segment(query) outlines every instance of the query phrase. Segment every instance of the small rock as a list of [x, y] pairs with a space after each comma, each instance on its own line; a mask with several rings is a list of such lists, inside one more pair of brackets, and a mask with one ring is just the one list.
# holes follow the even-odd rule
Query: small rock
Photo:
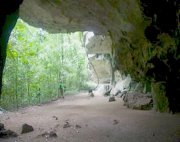
[[115, 125], [119, 123], [118, 120], [114, 120], [113, 123], [113, 125]]
[[0, 138], [6, 138], [13, 137], [17, 137], [18, 135], [18, 134], [11, 130], [2, 130], [4, 131], [0, 131]]
[[47, 137], [49, 134], [48, 132], [45, 132], [40, 135], [39, 136]]
[[109, 102], [111, 102], [116, 101], [114, 96], [113, 96], [109, 98]]
[[54, 116], [52, 117], [56, 119], [54, 120], [58, 120], [58, 117]]
[[51, 137], [57, 137], [57, 134], [53, 131], [52, 130], [49, 134], [49, 137], [53, 138]]
[[6, 130], [4, 128], [4, 124], [2, 123], [0, 123], [0, 131]]
[[50, 133], [46, 132], [45, 132], [38, 136], [46, 137], [47, 138], [48, 137], [53, 138], [57, 137], [57, 134], [53, 131], [49, 132]]
[[23, 124], [22, 129], [22, 130], [21, 134], [28, 133], [34, 131], [33, 127], [27, 124]]
[[82, 128], [81, 127], [81, 126], [76, 124], [75, 128], [78, 129]]
[[70, 122], [66, 122], [66, 124], [64, 124], [63, 128], [68, 128], [72, 126], [68, 123]]

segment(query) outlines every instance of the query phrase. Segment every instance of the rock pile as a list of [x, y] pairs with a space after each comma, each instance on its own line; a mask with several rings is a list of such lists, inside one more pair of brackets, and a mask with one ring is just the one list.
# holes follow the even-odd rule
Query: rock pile
[[18, 134], [11, 130], [7, 130], [4, 128], [4, 124], [0, 123], [0, 138], [6, 138], [13, 137], [17, 137], [18, 135]]

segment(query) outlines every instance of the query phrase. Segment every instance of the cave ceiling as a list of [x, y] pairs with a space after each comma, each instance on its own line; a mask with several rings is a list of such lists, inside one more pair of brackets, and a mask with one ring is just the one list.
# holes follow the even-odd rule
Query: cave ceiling
[[20, 17], [26, 22], [33, 26], [42, 28], [49, 32], [54, 33], [64, 32], [87, 31], [92, 31], [96, 34], [106, 35], [110, 32], [117, 36], [121, 36], [123, 32], [127, 32], [133, 30], [135, 26], [129, 16], [133, 17], [133, 13], [135, 13], [139, 12], [138, 4], [136, 0], [30, 0], [24, 0], [24, 1], [20, 8]]

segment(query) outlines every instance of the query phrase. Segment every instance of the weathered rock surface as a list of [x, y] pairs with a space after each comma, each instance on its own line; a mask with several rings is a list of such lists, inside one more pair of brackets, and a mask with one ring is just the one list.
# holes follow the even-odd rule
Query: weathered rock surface
[[129, 84], [130, 86], [131, 78], [129, 74], [125, 79], [119, 80], [116, 84], [114, 88], [113, 87], [110, 93], [111, 95], [115, 95], [115, 96], [119, 94], [121, 92], [127, 91], [129, 88]]
[[100, 0], [44, 0], [24, 0], [24, 1], [20, 8], [20, 17], [25, 21], [34, 26], [43, 28], [51, 32], [64, 32], [87, 31], [93, 31], [100, 34], [106, 34], [110, 31], [116, 33], [117, 35], [121, 35], [121, 30], [126, 31], [133, 30], [134, 27], [127, 17], [129, 15], [134, 13], [139, 14], [137, 10], [138, 4], [136, 0], [125, 1], [123, 0], [116, 1]]
[[123, 99], [124, 101], [124, 105], [128, 107], [129, 108], [141, 110], [150, 110], [152, 108], [153, 104], [152, 96], [146, 94], [138, 93], [129, 93], [125, 94], [125, 95]]
[[31, 126], [27, 124], [23, 124], [22, 129], [22, 133], [21, 131], [22, 134], [27, 133], [34, 131], [34, 128]]
[[4, 130], [4, 124], [2, 123], [0, 123], [0, 131]]
[[90, 37], [89, 41], [87, 45], [86, 44], [87, 54], [98, 54], [96, 53], [105, 54], [111, 54], [112, 50], [111, 52], [112, 42], [112, 41], [110, 37], [108, 36], [97, 35], [93, 36], [91, 39]]
[[[91, 80], [97, 81], [97, 76], [98, 74], [99, 82], [102, 83], [110, 82], [111, 76], [111, 67], [110, 63], [108, 59], [104, 59], [103, 55], [98, 55], [97, 57], [94, 53], [94, 56], [90, 57], [89, 56], [89, 60], [93, 66], [93, 67], [90, 68], [90, 74]], [[93, 49], [91, 49], [95, 51], [93, 52], [99, 52]], [[96, 71], [96, 73], [94, 72]], [[95, 68], [95, 71], [94, 70]]]

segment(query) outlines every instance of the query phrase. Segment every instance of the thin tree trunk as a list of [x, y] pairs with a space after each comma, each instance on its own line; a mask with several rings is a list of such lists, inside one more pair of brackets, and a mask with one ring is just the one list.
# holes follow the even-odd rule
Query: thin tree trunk
[[15, 74], [16, 72], [15, 79], [15, 92], [16, 102], [16, 106], [18, 110], [18, 104], [19, 106], [18, 101], [18, 58], [17, 56], [16, 66], [16, 70]]

